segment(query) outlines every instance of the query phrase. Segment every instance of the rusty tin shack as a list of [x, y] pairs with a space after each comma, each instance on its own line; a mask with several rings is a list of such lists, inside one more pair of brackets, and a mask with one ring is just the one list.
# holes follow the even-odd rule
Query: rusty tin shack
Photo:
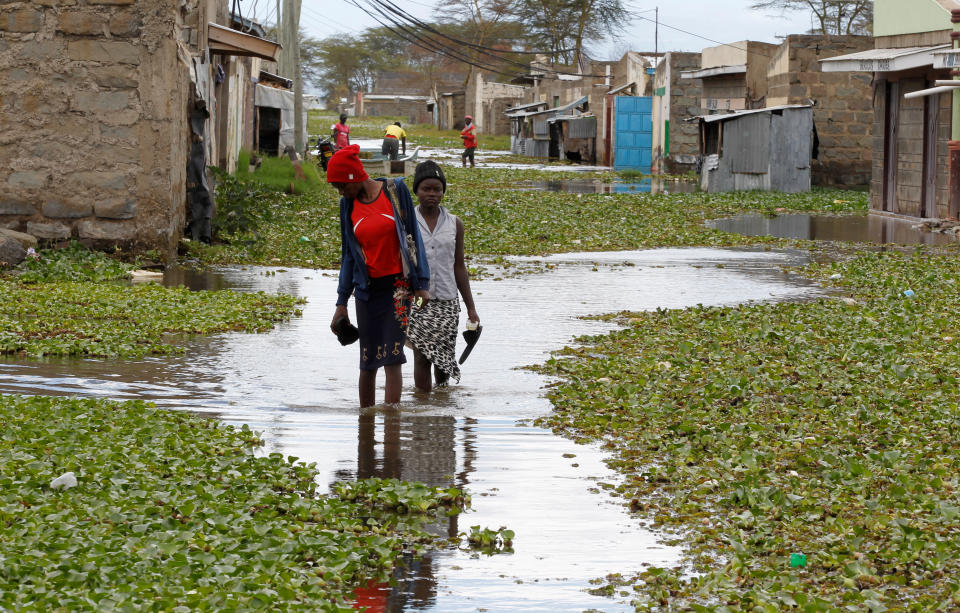
[[701, 165], [700, 174], [701, 189], [708, 193], [745, 190], [778, 191], [796, 193], [810, 191], [810, 171], [813, 140], [813, 110], [811, 106], [796, 105], [744, 111], [721, 115], [699, 116]]

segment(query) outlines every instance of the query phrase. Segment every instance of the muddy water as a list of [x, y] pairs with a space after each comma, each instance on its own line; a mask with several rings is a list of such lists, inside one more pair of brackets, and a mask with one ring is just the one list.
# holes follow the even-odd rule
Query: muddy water
[[[803, 298], [821, 294], [821, 290], [784, 272], [781, 268], [805, 262], [800, 252], [676, 249], [635, 252], [559, 255], [545, 260], [558, 266], [517, 277], [473, 282], [475, 297], [484, 327], [483, 335], [463, 369], [462, 383], [428, 396], [413, 393], [408, 366], [402, 405], [360, 412], [356, 409], [357, 347], [340, 347], [328, 330], [337, 284], [332, 272], [234, 267], [203, 277], [171, 272], [167, 281], [207, 288], [233, 287], [243, 291], [285, 292], [310, 299], [301, 317], [267, 334], [230, 334], [191, 341], [185, 356], [124, 362], [94, 360], [0, 361], [0, 392], [81, 395], [150, 399], [161, 405], [207, 413], [231, 423], [247, 423], [264, 434], [267, 449], [317, 463], [322, 484], [355, 477], [386, 476], [467, 487], [473, 496], [472, 512], [434, 526], [436, 533], [454, 535], [475, 525], [491, 528], [506, 526], [517, 532], [513, 555], [484, 556], [451, 549], [412, 563], [393, 588], [383, 587], [376, 594], [390, 611], [630, 611], [629, 604], [587, 594], [590, 580], [614, 572], [639, 570], [646, 565], [669, 565], [678, 561], [679, 550], [663, 545], [599, 485], [617, 482], [596, 446], [578, 445], [530, 425], [528, 420], [551, 410], [543, 395], [544, 378], [516, 367], [541, 362], [576, 335], [604, 333], [611, 324], [577, 319], [579, 315], [616, 311]], [[539, 260], [525, 259], [523, 265], [537, 269]]]
[[753, 236], [772, 236], [787, 238], [886, 244], [958, 245], [957, 241], [953, 234], [932, 233], [914, 228], [915, 222], [876, 215], [856, 216], [840, 216], [797, 214], [788, 214], [771, 217], [751, 214], [709, 221], [707, 225], [719, 230]]

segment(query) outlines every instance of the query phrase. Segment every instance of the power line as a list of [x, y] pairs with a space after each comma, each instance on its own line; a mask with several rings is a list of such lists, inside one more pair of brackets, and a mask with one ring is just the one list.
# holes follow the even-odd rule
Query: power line
[[[424, 39], [416, 34], [407, 35], [407, 26], [397, 23], [396, 25], [403, 33], [399, 32], [389, 25], [381, 21], [379, 17], [363, 8], [356, 0], [345, 0], [358, 7], [365, 12], [372, 18], [393, 34], [415, 46], [428, 50], [493, 73], [508, 76], [514, 76], [516, 73], [508, 73], [490, 66], [480, 64], [467, 58], [461, 56], [454, 52], [448, 47], [441, 45], [435, 41]], [[384, 15], [384, 18], [390, 20], [390, 18]]]
[[[430, 32], [459, 44], [473, 48], [500, 61], [517, 66], [525, 70], [530, 70], [529, 65], [518, 62], [509, 58], [499, 56], [494, 53], [514, 53], [516, 52], [495, 49], [462, 41], [437, 30], [428, 24], [407, 13], [388, 0], [365, 0], [373, 6], [379, 5], [380, 9], [379, 13], [398, 27], [407, 30], [410, 23]], [[472, 65], [501, 74], [507, 75], [511, 74], [484, 67], [466, 59], [459, 55], [459, 49], [455, 54], [449, 45], [438, 41], [430, 40], [432, 44], [443, 49], [433, 49], [451, 57]], [[543, 72], [557, 75], [561, 75], [599, 78], [606, 75], [568, 72], [542, 67]], [[409, 24], [401, 24], [396, 18], [390, 17], [383, 12], [384, 7], [390, 13], [396, 13]], [[375, 19], [377, 19], [374, 14], [353, 2], [359, 8]], [[423, 40], [419, 35], [413, 32], [408, 32], [411, 36]]]
[[653, 23], [657, 23], [661, 26], [704, 40], [715, 43], [719, 45], [729, 47], [743, 51], [749, 54], [759, 55], [765, 57], [770, 58], [773, 56], [756, 51], [750, 51], [745, 48], [739, 47], [735, 45], [714, 40], [704, 36], [669, 25], [661, 21], [655, 21], [647, 17], [638, 16], [639, 19], [649, 21]]

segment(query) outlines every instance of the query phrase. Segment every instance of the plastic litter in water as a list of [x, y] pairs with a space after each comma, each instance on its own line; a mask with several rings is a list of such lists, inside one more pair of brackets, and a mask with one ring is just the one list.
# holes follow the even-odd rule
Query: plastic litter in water
[[799, 553], [791, 553], [789, 561], [791, 567], [805, 567], [807, 563], [807, 558], [805, 554]]
[[915, 292], [910, 289], [906, 289], [908, 290], [903, 291], [903, 295], [908, 298], [912, 298], [916, 296]]
[[306, 236], [302, 236], [299, 238], [299, 242], [304, 243], [310, 242], [310, 239]]
[[842, 274], [838, 273], [831, 274], [829, 278], [834, 280], [843, 278], [842, 277]]
[[67, 472], [62, 475], [52, 480], [50, 484], [50, 488], [55, 490], [58, 489], [69, 489], [77, 486], [78, 482], [73, 472]]

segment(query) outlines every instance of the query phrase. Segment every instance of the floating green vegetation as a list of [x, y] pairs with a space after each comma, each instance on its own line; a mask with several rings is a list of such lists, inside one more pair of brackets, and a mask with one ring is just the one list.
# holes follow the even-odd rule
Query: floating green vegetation
[[[350, 611], [351, 588], [367, 579], [385, 579], [401, 552], [429, 546], [434, 540], [419, 527], [454, 509], [453, 502], [465, 500], [460, 491], [418, 492], [415, 501], [397, 500], [409, 510], [401, 523], [394, 513], [372, 517], [366, 505], [316, 494], [316, 468], [278, 454], [256, 455], [251, 451], [263, 442], [245, 426], [239, 429], [181, 412], [161, 410], [140, 402], [121, 403], [94, 399], [0, 396], [0, 609], [48, 611], [118, 610], [185, 611], [247, 610], [292, 611]], [[398, 484], [385, 479], [368, 487], [371, 497]], [[77, 485], [55, 488], [53, 480], [72, 472]], [[426, 505], [431, 513], [418, 513]]]
[[[704, 220], [747, 212], [772, 213], [790, 211], [864, 214], [868, 208], [866, 193], [820, 189], [804, 194], [785, 194], [764, 192], [648, 194], [576, 194], [514, 190], [535, 181], [573, 179], [616, 180], [616, 174], [534, 170], [447, 168], [448, 190], [443, 203], [463, 219], [467, 228], [466, 249], [470, 255], [544, 255], [558, 252], [633, 249], [673, 246], [722, 246], [738, 244], [795, 245], [795, 241], [765, 237], [745, 237], [703, 227]], [[217, 234], [219, 245], [189, 244], [190, 253], [206, 264], [242, 263], [336, 269], [340, 260], [339, 195], [323, 182], [308, 194], [290, 195], [240, 176], [221, 184], [230, 188], [217, 195], [222, 216], [228, 217]]]
[[229, 291], [192, 292], [184, 288], [167, 288], [154, 284], [132, 285], [56, 282], [26, 285], [0, 280], [0, 354], [22, 354], [32, 357], [49, 356], [89, 356], [130, 358], [150, 354], [168, 354], [183, 351], [181, 346], [170, 344], [169, 334], [207, 334], [230, 331], [263, 332], [300, 313], [298, 306], [303, 300], [291, 296]]
[[133, 266], [76, 244], [63, 249], [42, 250], [22, 263], [12, 274], [0, 279], [0, 354], [19, 354], [34, 357], [48, 356], [137, 357], [147, 354], [168, 354], [182, 351], [182, 347], [170, 343], [170, 335], [201, 334], [230, 331], [265, 331], [299, 313], [298, 305], [304, 301], [290, 296], [228, 291], [192, 292], [184, 288], [167, 288], [154, 284], [131, 285], [107, 282], [125, 279]]
[[[92, 282], [115, 281], [129, 278], [131, 270], [135, 269], [137, 265], [122, 261], [117, 257], [111, 257], [101, 252], [89, 250], [78, 242], [72, 242], [69, 246], [59, 249], [42, 250], [19, 264], [13, 273], [14, 277], [21, 283], [36, 283], [56, 281]], [[117, 251], [116, 256], [122, 255]]]
[[541, 422], [576, 440], [604, 440], [624, 481], [612, 488], [642, 517], [677, 536], [675, 543], [685, 547], [692, 570], [651, 568], [629, 579], [611, 581], [610, 592], [630, 585], [638, 610], [775, 611], [794, 606], [806, 611], [912, 611], [957, 610], [960, 604], [960, 452], [955, 442], [960, 426], [960, 324], [955, 314], [960, 282], [960, 258], [918, 250], [911, 253], [863, 253], [844, 261], [809, 266], [805, 272], [848, 295], [799, 303], [764, 304], [620, 314], [624, 329], [605, 336], [580, 338], [581, 346], [562, 350], [540, 370], [561, 379], [549, 393], [556, 410]]
[[501, 527], [496, 530], [475, 525], [470, 527], [470, 533], [460, 533], [465, 538], [468, 548], [476, 550], [489, 555], [513, 552], [513, 539], [515, 535], [514, 531], [510, 530], [505, 527]]

